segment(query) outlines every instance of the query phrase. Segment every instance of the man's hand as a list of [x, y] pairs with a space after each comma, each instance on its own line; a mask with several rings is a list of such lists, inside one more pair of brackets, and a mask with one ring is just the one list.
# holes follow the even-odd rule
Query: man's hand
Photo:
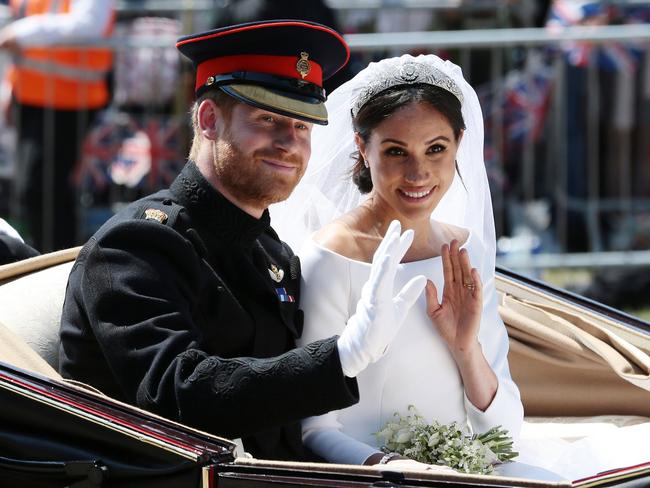
[[369, 279], [363, 286], [355, 314], [348, 321], [338, 341], [338, 347], [343, 373], [349, 377], [355, 377], [371, 363], [377, 361], [385, 352], [400, 328], [406, 316], [425, 286], [426, 280], [424, 276], [418, 276], [412, 279], [394, 296], [394, 284], [397, 267], [413, 241], [414, 231], [408, 230], [400, 236], [401, 228], [399, 221], [393, 221], [374, 255]]

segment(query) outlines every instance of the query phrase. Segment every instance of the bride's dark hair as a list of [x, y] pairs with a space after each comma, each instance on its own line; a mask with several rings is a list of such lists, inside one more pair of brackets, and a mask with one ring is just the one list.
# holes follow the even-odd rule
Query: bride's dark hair
[[[461, 103], [452, 93], [442, 88], [428, 84], [396, 85], [381, 92], [366, 103], [359, 111], [357, 115], [353, 120], [353, 129], [365, 143], [368, 143], [373, 130], [384, 120], [390, 116], [398, 109], [412, 102], [422, 102], [427, 103], [440, 112], [450, 123], [456, 142], [465, 126], [461, 110]], [[369, 168], [366, 167], [365, 162], [359, 151], [357, 151], [351, 155], [355, 162], [352, 172], [352, 180], [362, 194], [369, 193], [373, 187]]]

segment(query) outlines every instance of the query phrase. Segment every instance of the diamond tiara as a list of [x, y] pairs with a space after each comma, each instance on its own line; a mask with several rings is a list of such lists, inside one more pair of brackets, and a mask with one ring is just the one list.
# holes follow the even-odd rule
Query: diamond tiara
[[352, 116], [356, 117], [360, 109], [373, 97], [379, 93], [391, 87], [400, 85], [423, 84], [427, 84], [440, 87], [450, 92], [459, 100], [462, 106], [463, 100], [463, 96], [461, 90], [451, 78], [439, 69], [430, 65], [423, 63], [410, 61], [403, 64], [396, 70], [386, 73], [387, 76], [378, 78], [364, 87], [352, 105]]

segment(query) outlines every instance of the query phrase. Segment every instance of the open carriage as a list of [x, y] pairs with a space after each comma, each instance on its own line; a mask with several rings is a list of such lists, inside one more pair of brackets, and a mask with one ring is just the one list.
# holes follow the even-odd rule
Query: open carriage
[[[14, 487], [258, 487], [339, 486], [354, 487], [431, 486], [458, 487], [473, 486], [570, 487], [617, 486], [630, 488], [650, 486], [650, 438], [634, 459], [612, 459], [610, 472], [583, 474], [565, 482], [545, 482], [521, 478], [425, 472], [395, 472], [362, 466], [277, 462], [239, 457], [233, 442], [170, 421], [116, 401], [85, 386], [62, 380], [56, 372], [58, 356], [58, 324], [68, 274], [79, 249], [71, 249], [0, 267], [0, 486]], [[613, 435], [630, 426], [650, 429], [650, 324], [590, 301], [500, 269], [496, 284], [501, 297], [500, 312], [510, 335], [510, 363], [512, 374], [521, 391], [526, 417], [522, 437], [531, 439], [545, 437], [561, 443], [576, 442], [592, 434]]]

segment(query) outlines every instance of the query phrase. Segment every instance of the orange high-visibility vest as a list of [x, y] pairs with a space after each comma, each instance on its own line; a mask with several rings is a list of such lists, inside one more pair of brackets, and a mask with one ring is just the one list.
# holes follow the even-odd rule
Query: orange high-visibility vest
[[[11, 85], [14, 98], [21, 104], [66, 110], [93, 109], [104, 106], [108, 103], [109, 95], [106, 76], [112, 65], [112, 51], [106, 48], [62, 47], [40, 47], [24, 49], [8, 73], [8, 78]], [[70, 11], [71, 0], [10, 0], [15, 18], [48, 13], [66, 13]], [[112, 33], [114, 17], [113, 15], [103, 35], [107, 37]]]

